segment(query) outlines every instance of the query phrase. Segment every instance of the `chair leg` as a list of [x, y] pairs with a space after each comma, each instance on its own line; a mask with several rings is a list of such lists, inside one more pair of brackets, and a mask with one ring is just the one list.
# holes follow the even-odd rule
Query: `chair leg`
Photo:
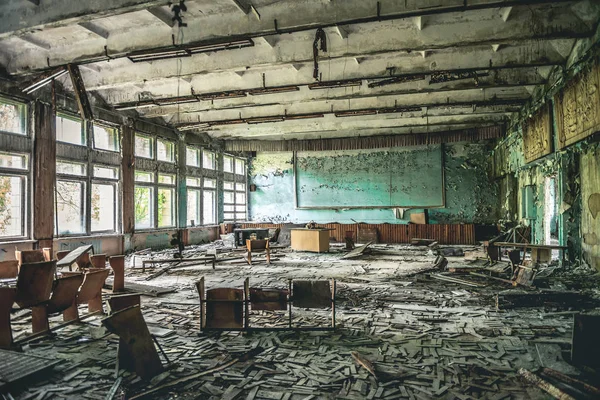
[[12, 347], [13, 343], [12, 331], [11, 326], [10, 311], [14, 303], [16, 295], [16, 289], [8, 288], [0, 288], [0, 348], [8, 348]]
[[73, 304], [67, 309], [63, 312], [63, 322], [67, 322], [75, 320], [79, 320], [79, 316], [78, 307], [76, 300], [74, 300]]
[[267, 265], [270, 265], [271, 263], [271, 259], [270, 250], [268, 247], [266, 250], [266, 255]]
[[120, 255], [121, 256], [113, 256], [109, 258], [110, 265], [113, 270], [114, 274], [113, 281], [113, 292], [119, 292], [124, 291], [125, 287], [124, 276], [124, 256]]
[[98, 312], [98, 311], [103, 313], [103, 309], [102, 296], [101, 292], [97, 294], [97, 296], [92, 299], [88, 301], [88, 312], [92, 313], [93, 312]]
[[249, 265], [252, 265], [252, 255], [251, 251], [247, 251], [247, 260]]
[[35, 333], [42, 332], [50, 330], [47, 309], [45, 305], [38, 306], [32, 307], [32, 332]]

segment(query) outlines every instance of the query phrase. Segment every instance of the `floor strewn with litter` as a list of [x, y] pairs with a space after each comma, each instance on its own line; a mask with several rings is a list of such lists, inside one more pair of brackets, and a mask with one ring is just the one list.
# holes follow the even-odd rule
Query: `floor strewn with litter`
[[[105, 399], [110, 391], [114, 399], [154, 398], [159, 399], [421, 399], [542, 399], [551, 397], [521, 378], [518, 372], [520, 368], [532, 371], [545, 367], [586, 379], [585, 373], [568, 364], [573, 318], [570, 309], [549, 307], [497, 308], [497, 294], [513, 287], [506, 283], [463, 272], [451, 273], [432, 270], [436, 257], [427, 246], [372, 245], [372, 253], [353, 260], [341, 259], [343, 248], [335, 245], [328, 254], [301, 253], [284, 248], [273, 249], [273, 263], [269, 266], [257, 255], [252, 266], [246, 263], [241, 252], [219, 250], [219, 260], [214, 270], [210, 263], [157, 265], [142, 272], [140, 260], [172, 256], [170, 252], [142, 253], [129, 256], [125, 282], [176, 290], [171, 293], [142, 296], [142, 315], [166, 354], [161, 356], [166, 371], [146, 383], [132, 373], [116, 370], [117, 337], [106, 332], [96, 316], [58, 330], [54, 336], [31, 341], [23, 347], [26, 353], [62, 360], [51, 372], [33, 376], [11, 395], [16, 399]], [[200, 333], [199, 299], [194, 283], [205, 276], [206, 287], [242, 287], [247, 276], [253, 286], [285, 288], [289, 279], [312, 279], [335, 278], [337, 282], [336, 332]], [[295, 317], [305, 323], [324, 325], [330, 321], [330, 310], [298, 310]], [[579, 289], [592, 277], [565, 275], [564, 279], [551, 277], [550, 288]], [[286, 314], [256, 311], [251, 323], [264, 326], [278, 326], [286, 318]], [[16, 339], [24, 337], [30, 328], [30, 312], [14, 315], [13, 326]], [[448, 256], [448, 269], [476, 267], [483, 262]], [[212, 244], [186, 249], [185, 258], [204, 252]], [[219, 367], [239, 357], [239, 361], [223, 369]], [[60, 317], [54, 317], [51, 326], [60, 323]]]

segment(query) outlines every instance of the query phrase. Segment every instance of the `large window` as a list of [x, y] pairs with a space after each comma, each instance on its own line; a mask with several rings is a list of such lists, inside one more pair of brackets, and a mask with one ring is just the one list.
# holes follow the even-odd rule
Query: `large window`
[[28, 157], [26, 154], [0, 152], [0, 238], [4, 239], [11, 238], [21, 238], [26, 236], [27, 218], [27, 173], [29, 168]]
[[207, 178], [205, 178], [203, 182], [203, 210], [202, 215], [203, 219], [202, 223], [204, 225], [217, 224], [216, 209], [216, 180]]
[[175, 163], [175, 145], [173, 142], [161, 139], [157, 139], [157, 160], [171, 163]]
[[241, 159], [236, 159], [235, 162], [235, 172], [236, 174], [241, 176], [245, 176], [246, 174], [245, 160]]
[[139, 134], [135, 134], [135, 156], [140, 157], [154, 159], [154, 140], [152, 137]]
[[193, 147], [187, 146], [186, 149], [186, 165], [188, 166], [197, 167], [201, 167], [201, 160], [200, 153], [201, 155], [201, 150]]
[[94, 144], [94, 148], [102, 150], [112, 151], [116, 152], [120, 151], [119, 133], [118, 129], [105, 126], [101, 125], [94, 124], [93, 131]]
[[[102, 124], [86, 124], [92, 128], [89, 140], [86, 131], [86, 125], [80, 120], [65, 114], [58, 114], [56, 119], [57, 129], [57, 140], [71, 145], [86, 146], [85, 153], [79, 150], [62, 152], [56, 162], [55, 217], [55, 234], [60, 236], [77, 235], [88, 235], [102, 233], [115, 233], [119, 231], [119, 188], [120, 168], [117, 164], [109, 165], [104, 163], [121, 162], [113, 156], [107, 157], [105, 151], [120, 152], [120, 141], [118, 129]], [[107, 161], [93, 162], [102, 152]]]
[[82, 163], [63, 161], [57, 161], [57, 181], [55, 193], [56, 199], [56, 213], [55, 230], [58, 235], [86, 234], [86, 164]]
[[223, 158], [223, 171], [229, 173], [233, 173], [234, 171], [234, 158], [230, 156], [226, 155], [224, 155]]
[[86, 145], [86, 139], [84, 125], [81, 120], [74, 117], [68, 116], [63, 114], [59, 114], [56, 119], [56, 139], [57, 141], [69, 143], [77, 145]]
[[201, 178], [189, 177], [186, 179], [187, 193], [187, 226], [194, 226], [202, 224], [201, 217]]
[[117, 218], [119, 209], [118, 187], [119, 171], [117, 167], [95, 165], [93, 168], [92, 188], [91, 195], [91, 233], [110, 232], [116, 232], [118, 224]]
[[5, 132], [19, 134], [26, 134], [27, 107], [23, 104], [6, 99], [0, 97], [0, 131]]
[[207, 150], [203, 150], [203, 156], [202, 167], [206, 169], [215, 170], [216, 168], [216, 162], [215, 153], [211, 151]]
[[171, 227], [176, 226], [176, 196], [175, 192], [176, 182], [176, 178], [175, 174], [161, 173], [156, 173], [149, 171], [141, 171], [139, 170], [135, 172], [135, 225], [136, 229], [145, 229]]

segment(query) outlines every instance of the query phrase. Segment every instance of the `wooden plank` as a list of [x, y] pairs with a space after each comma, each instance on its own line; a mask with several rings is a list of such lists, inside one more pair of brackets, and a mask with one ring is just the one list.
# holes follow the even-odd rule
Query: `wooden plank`
[[551, 119], [550, 102], [541, 107], [532, 117], [525, 122], [523, 129], [523, 151], [526, 163], [531, 162], [551, 153], [553, 149], [552, 124]]
[[85, 87], [85, 85], [78, 66], [73, 64], [68, 64], [67, 68], [71, 77], [71, 80], [75, 95], [76, 100], [79, 108], [80, 115], [84, 120], [89, 121], [93, 121], [94, 117], [92, 108]]
[[[41, 240], [45, 241], [46, 247], [51, 247], [54, 231], [54, 207], [50, 206], [53, 201], [55, 193], [56, 157], [56, 123], [55, 114], [51, 106], [39, 102], [35, 102], [34, 140], [33, 169], [33, 238], [37, 240]], [[47, 245], [49, 241], [50, 246]]]
[[134, 231], [135, 217], [135, 202], [134, 189], [135, 185], [134, 178], [134, 138], [135, 130], [132, 126], [121, 125], [122, 147], [122, 163], [121, 167], [122, 179], [122, 219], [123, 217], [122, 226], [124, 234], [132, 234]]

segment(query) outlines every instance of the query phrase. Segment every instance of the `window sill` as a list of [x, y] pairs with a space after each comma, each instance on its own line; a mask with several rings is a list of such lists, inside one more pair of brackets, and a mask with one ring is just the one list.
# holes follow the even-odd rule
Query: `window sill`
[[54, 240], [82, 240], [86, 239], [107, 238], [117, 238], [123, 236], [122, 234], [118, 233], [98, 233], [100, 234], [86, 235], [82, 235], [62, 236], [58, 236], [54, 237]]
[[0, 246], [10, 245], [21, 244], [33, 244], [38, 242], [39, 241], [35, 240], [24, 238], [18, 238], [14, 239], [2, 239], [2, 241], [0, 241]]

